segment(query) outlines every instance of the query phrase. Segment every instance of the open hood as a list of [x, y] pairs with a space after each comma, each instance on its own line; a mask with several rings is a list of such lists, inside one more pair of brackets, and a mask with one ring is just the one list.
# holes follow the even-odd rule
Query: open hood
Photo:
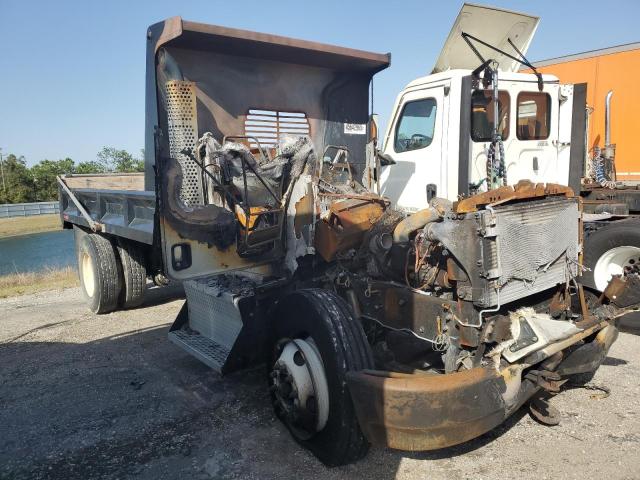
[[[470, 4], [465, 3], [457, 17], [432, 72], [436, 73], [452, 69], [474, 69], [480, 65], [480, 61], [463, 38], [461, 34], [465, 32], [514, 56], [519, 57], [508, 42], [509, 38], [524, 55], [525, 55], [539, 23], [539, 17], [496, 8]], [[478, 43], [471, 40], [481, 55], [486, 59], [492, 58], [499, 62], [501, 71], [513, 72], [518, 71], [520, 64]]]

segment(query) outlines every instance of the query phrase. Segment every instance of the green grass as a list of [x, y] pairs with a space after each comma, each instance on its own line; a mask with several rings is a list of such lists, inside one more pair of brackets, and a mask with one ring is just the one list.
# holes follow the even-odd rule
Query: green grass
[[50, 290], [57, 290], [70, 287], [76, 287], [79, 283], [77, 273], [72, 267], [68, 267], [59, 269], [48, 268], [41, 272], [29, 273], [17, 273], [0, 276], [0, 298], [4, 298], [9, 297]]
[[51, 215], [39, 215], [24, 217], [16, 217], [4, 219], [0, 219], [0, 238], [50, 231], [60, 230], [62, 228], [60, 218], [56, 213]]

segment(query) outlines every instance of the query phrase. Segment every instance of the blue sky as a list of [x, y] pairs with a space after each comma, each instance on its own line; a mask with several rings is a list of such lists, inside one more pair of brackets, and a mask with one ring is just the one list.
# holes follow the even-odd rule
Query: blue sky
[[[0, 0], [0, 146], [3, 152], [25, 155], [30, 165], [45, 158], [56, 159], [69, 156], [78, 162], [95, 159], [96, 154], [105, 144], [137, 153], [143, 145], [144, 117], [145, 34], [147, 26], [167, 17], [180, 15], [185, 19], [288, 36], [368, 50], [392, 53], [392, 67], [375, 77], [375, 109], [383, 121], [389, 116], [397, 93], [409, 81], [430, 71], [462, 3], [458, 1], [385, 1], [369, 0], [263, 1], [219, 0], [199, 1], [66, 1]], [[490, 4], [534, 14], [543, 17], [528, 55], [530, 59], [537, 60], [640, 40], [637, 22], [640, 17], [640, 1], [513, 1], [492, 0]]]

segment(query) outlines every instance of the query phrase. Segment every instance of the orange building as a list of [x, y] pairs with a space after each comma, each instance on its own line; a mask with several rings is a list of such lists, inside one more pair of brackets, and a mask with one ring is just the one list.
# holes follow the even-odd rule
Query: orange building
[[589, 118], [589, 132], [588, 141], [589, 149], [597, 145], [604, 146], [605, 97], [609, 90], [613, 90], [611, 105], [611, 143], [616, 144], [616, 166], [619, 180], [640, 180], [640, 42], [551, 59], [533, 63], [540, 73], [545, 73], [557, 76], [561, 83], [587, 83], [587, 104], [594, 109]]

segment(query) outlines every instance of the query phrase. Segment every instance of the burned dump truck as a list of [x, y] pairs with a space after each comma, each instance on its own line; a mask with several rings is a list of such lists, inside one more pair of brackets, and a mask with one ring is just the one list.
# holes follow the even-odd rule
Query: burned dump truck
[[581, 200], [567, 187], [522, 182], [451, 202], [436, 197], [411, 216], [392, 209], [387, 199], [371, 192], [381, 160], [376, 153], [376, 128], [369, 118], [369, 89], [373, 74], [389, 65], [389, 56], [171, 19], [150, 27], [148, 31], [146, 193], [72, 188], [62, 179], [62, 219], [77, 230], [79, 267], [83, 290], [94, 311], [107, 311], [134, 297], [141, 274], [183, 282], [187, 299], [169, 332], [169, 340], [222, 374], [266, 363], [265, 383], [276, 413], [297, 441], [328, 465], [342, 465], [364, 457], [371, 442], [405, 450], [431, 450], [462, 443], [492, 429], [528, 401], [544, 420], [544, 395], [555, 392], [573, 375], [596, 371], [617, 336], [616, 319], [637, 303], [638, 278], [615, 278], [601, 297], [589, 297], [580, 285], [582, 249]]

